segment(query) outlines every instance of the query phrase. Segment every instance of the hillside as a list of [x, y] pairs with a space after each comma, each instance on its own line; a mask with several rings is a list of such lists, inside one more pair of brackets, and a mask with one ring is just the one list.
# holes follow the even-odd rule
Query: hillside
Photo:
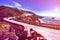
[[[31, 11], [26, 11], [26, 10], [18, 9], [18, 8], [7, 7], [7, 6], [0, 6], [0, 22], [2, 20], [2, 18], [4, 18], [4, 17], [13, 17], [16, 16], [16, 17], [19, 16], [22, 17], [25, 16], [23, 19], [25, 19], [25, 17], [26, 17], [27, 20], [29, 18], [29, 16], [26, 16], [26, 14], [32, 14], [32, 16], [30, 16], [30, 17], [32, 17], [32, 20], [38, 20], [38, 18], [43, 18], [42, 16], [38, 16], [38, 15], [36, 15], [34, 12], [31, 12]], [[30, 18], [29, 20], [31, 20]], [[22, 16], [21, 15], [22, 15]]]

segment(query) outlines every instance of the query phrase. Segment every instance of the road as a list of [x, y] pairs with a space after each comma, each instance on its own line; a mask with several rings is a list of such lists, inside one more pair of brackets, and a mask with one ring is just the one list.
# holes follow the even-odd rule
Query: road
[[10, 20], [6, 18], [2, 18], [6, 21], [11, 22], [19, 25], [23, 25], [28, 28], [28, 34], [30, 29], [31, 28], [37, 32], [38, 33], [45, 37], [47, 40], [60, 40], [60, 30], [53, 29], [41, 27], [33, 25], [20, 22], [14, 20]]

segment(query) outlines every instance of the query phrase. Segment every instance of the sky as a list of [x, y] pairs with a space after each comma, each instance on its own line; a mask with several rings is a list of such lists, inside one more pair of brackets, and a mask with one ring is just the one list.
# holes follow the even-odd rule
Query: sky
[[[13, 6], [19, 8], [30, 10], [36, 12], [36, 14], [41, 15], [42, 14], [43, 16], [46, 15], [47, 16], [46, 14], [50, 13], [52, 10], [54, 14], [55, 11], [59, 11], [60, 8], [60, 0], [0, 0], [0, 5]], [[45, 14], [45, 11], [46, 11], [46, 14]], [[54, 10], [56, 10], [54, 11]], [[47, 12], [49, 12], [47, 13]], [[51, 14], [50, 14], [51, 15]], [[55, 15], [56, 15], [56, 14]], [[49, 15], [48, 15], [49, 16]], [[58, 15], [57, 16], [58, 16]]]

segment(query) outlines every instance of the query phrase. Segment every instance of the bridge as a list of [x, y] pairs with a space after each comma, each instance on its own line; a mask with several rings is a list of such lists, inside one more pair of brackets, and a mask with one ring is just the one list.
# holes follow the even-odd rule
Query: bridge
[[[48, 40], [60, 40], [60, 30], [59, 30], [48, 28], [44, 27], [46, 26], [47, 24], [42, 26], [45, 26], [43, 27], [34, 25], [29, 24], [21, 22], [16, 21], [14, 20], [10, 20], [10, 16], [9, 18], [4, 18], [2, 19], [8, 22], [15, 23], [13, 24], [23, 25], [28, 28], [28, 34], [30, 30], [30, 28], [31, 28], [37, 32], [38, 33], [42, 35]], [[59, 26], [54, 27], [56, 28], [60, 28]], [[50, 27], [50, 25], [49, 25], [46, 27]], [[52, 26], [53, 27], [56, 25]]]

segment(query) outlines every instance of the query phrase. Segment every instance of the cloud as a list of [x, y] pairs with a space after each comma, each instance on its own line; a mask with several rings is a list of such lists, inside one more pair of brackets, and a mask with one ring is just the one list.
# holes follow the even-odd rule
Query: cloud
[[5, 5], [3, 6], [13, 7], [15, 6], [9, 5]]
[[13, 2], [16, 7], [21, 7], [22, 5], [14, 1]]

